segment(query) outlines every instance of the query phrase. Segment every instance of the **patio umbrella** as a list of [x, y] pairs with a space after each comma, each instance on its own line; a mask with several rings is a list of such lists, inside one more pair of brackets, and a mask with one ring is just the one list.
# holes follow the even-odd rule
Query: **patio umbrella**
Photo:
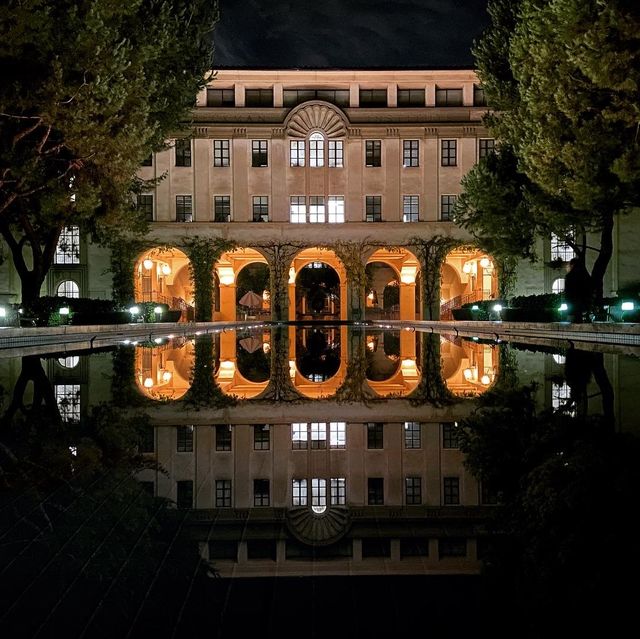
[[243, 338], [239, 343], [244, 350], [248, 353], [253, 353], [258, 350], [263, 348], [263, 340], [254, 336]]
[[263, 300], [261, 296], [252, 291], [248, 291], [246, 294], [241, 297], [238, 303], [243, 306], [254, 308], [261, 308], [262, 306]]

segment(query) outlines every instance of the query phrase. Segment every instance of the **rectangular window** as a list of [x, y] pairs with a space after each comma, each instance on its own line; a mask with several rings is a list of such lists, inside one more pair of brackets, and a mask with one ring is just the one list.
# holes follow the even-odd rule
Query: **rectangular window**
[[80, 384], [55, 384], [54, 391], [56, 401], [62, 422], [67, 423], [76, 423], [80, 421], [81, 411], [81, 405]]
[[365, 140], [365, 167], [381, 167], [381, 140]]
[[305, 196], [290, 196], [290, 223], [306, 223], [306, 200]]
[[441, 166], [457, 166], [457, 140], [441, 140]]
[[370, 505], [384, 505], [384, 478], [368, 478], [368, 498], [367, 503]]
[[404, 422], [404, 441], [406, 449], [417, 449], [421, 448], [421, 424], [418, 422]]
[[403, 140], [403, 167], [419, 167], [419, 140]]
[[176, 503], [178, 509], [189, 509], [193, 508], [193, 480], [185, 480], [183, 481], [177, 481], [176, 484], [177, 499]]
[[151, 153], [142, 161], [141, 166], [144, 167], [149, 167], [153, 166], [153, 154]]
[[141, 194], [137, 196], [137, 209], [142, 212], [143, 216], [146, 221], [153, 221], [153, 194]]
[[193, 222], [192, 207], [192, 195], [176, 195], [176, 222]]
[[325, 223], [325, 210], [324, 197], [320, 196], [309, 196], [309, 223]]
[[454, 106], [463, 106], [463, 92], [461, 88], [450, 89], [440, 88], [436, 88], [436, 106], [443, 106], [447, 107]]
[[563, 239], [552, 233], [551, 236], [551, 261], [561, 261], [568, 262], [575, 257], [574, 249]]
[[382, 222], [381, 201], [381, 196], [366, 196], [365, 202], [365, 206], [366, 222]]
[[398, 107], [409, 108], [425, 107], [425, 89], [398, 89], [397, 94], [397, 101]]
[[422, 503], [421, 481], [421, 477], [405, 477], [405, 489], [406, 505], [418, 505]]
[[328, 223], [345, 223], [344, 202], [344, 196], [328, 196]]
[[253, 209], [252, 207], [253, 222], [269, 222], [268, 196], [253, 196]]
[[484, 88], [478, 85], [474, 85], [474, 106], [487, 106], [486, 96]]
[[330, 448], [335, 449], [342, 449], [346, 448], [346, 422], [330, 422]]
[[269, 425], [265, 424], [258, 425], [253, 425], [254, 443], [254, 450], [269, 450], [270, 446], [270, 429]]
[[319, 508], [327, 507], [327, 485], [326, 479], [318, 478], [314, 478], [311, 480], [312, 486], [312, 507]]
[[214, 167], [230, 167], [230, 141], [227, 139], [213, 140], [214, 158]]
[[308, 427], [307, 423], [292, 423], [292, 449], [297, 450], [304, 449], [308, 449]]
[[175, 139], [175, 165], [178, 167], [191, 167], [191, 139]]
[[214, 196], [214, 222], [231, 222], [231, 215], [230, 196], [226, 195], [227, 196]]
[[235, 107], [235, 93], [234, 89], [213, 89], [207, 88], [207, 107]]
[[479, 139], [478, 144], [478, 155], [479, 159], [485, 158], [494, 153], [495, 151], [495, 139]]
[[460, 504], [460, 494], [459, 477], [445, 477], [443, 480], [443, 485], [444, 491], [443, 493], [445, 505], [456, 505]]
[[268, 140], [252, 140], [252, 167], [268, 167]]
[[231, 426], [227, 424], [220, 424], [215, 426], [215, 431], [216, 451], [231, 451], [232, 449]]
[[457, 195], [441, 195], [440, 219], [443, 221], [454, 221], [454, 210], [457, 199]]
[[64, 226], [59, 237], [54, 256], [54, 264], [80, 264], [80, 230], [78, 226]]
[[334, 167], [338, 168], [344, 166], [344, 159], [343, 140], [328, 140], [328, 167]]
[[254, 506], [270, 506], [270, 483], [268, 479], [254, 479]]
[[367, 423], [367, 449], [383, 449], [383, 433], [384, 423]]
[[360, 89], [359, 94], [359, 103], [360, 107], [378, 108], [387, 107], [387, 89]]
[[330, 501], [331, 505], [346, 505], [346, 478], [330, 478]]
[[313, 133], [309, 139], [309, 147], [310, 151], [309, 162], [310, 167], [324, 167], [324, 137], [318, 133]]
[[419, 196], [415, 195], [406, 196], [406, 194], [403, 198], [403, 222], [407, 223], [419, 221]]
[[292, 506], [307, 506], [307, 479], [292, 479]]
[[231, 500], [232, 498], [232, 485], [230, 479], [215, 480], [215, 508], [230, 508], [232, 504]]
[[346, 89], [284, 89], [283, 94], [283, 103], [285, 107], [290, 107], [295, 106], [309, 100], [322, 100], [343, 107], [349, 107], [350, 101], [350, 91]]
[[442, 423], [442, 436], [443, 448], [448, 449], [455, 449], [459, 448], [459, 444], [458, 427], [456, 422], [449, 422], [445, 423]]
[[290, 140], [290, 166], [295, 167], [301, 167], [305, 165], [305, 142], [302, 140]]
[[326, 423], [322, 422], [313, 422], [310, 424], [311, 436], [311, 449], [326, 449], [327, 432]]
[[245, 89], [245, 107], [273, 107], [273, 89]]
[[194, 425], [188, 425], [186, 426], [178, 426], [176, 430], [177, 432], [177, 452], [193, 452]]
[[466, 539], [460, 538], [448, 538], [438, 540], [439, 558], [456, 557], [465, 557], [467, 553], [467, 544]]

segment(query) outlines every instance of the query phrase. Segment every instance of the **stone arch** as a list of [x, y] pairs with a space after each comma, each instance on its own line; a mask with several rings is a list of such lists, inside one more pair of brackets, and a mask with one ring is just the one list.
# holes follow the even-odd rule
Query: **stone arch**
[[192, 342], [188, 341], [176, 347], [171, 342], [154, 347], [137, 347], [135, 353], [135, 376], [136, 384], [141, 394], [155, 400], [177, 400], [183, 397], [190, 387], [190, 376], [194, 355]]
[[349, 123], [344, 113], [336, 106], [323, 101], [309, 101], [297, 106], [291, 110], [284, 122], [286, 136], [294, 138], [306, 138], [314, 131], [322, 131], [327, 138], [338, 138], [345, 137]]
[[136, 302], [152, 302], [168, 304], [170, 309], [180, 309], [182, 313], [182, 320], [193, 319], [194, 299], [194, 292], [189, 270], [189, 260], [185, 253], [176, 247], [154, 247], [140, 254], [134, 265], [134, 293]]

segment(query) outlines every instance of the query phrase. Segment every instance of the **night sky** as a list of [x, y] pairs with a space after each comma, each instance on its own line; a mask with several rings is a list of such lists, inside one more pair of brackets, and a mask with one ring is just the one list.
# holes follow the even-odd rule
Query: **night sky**
[[221, 15], [214, 38], [216, 50], [214, 66], [291, 68], [304, 67], [360, 68], [365, 67], [428, 67], [473, 66], [473, 58], [470, 50], [473, 42], [488, 24], [485, 0], [219, 0]]

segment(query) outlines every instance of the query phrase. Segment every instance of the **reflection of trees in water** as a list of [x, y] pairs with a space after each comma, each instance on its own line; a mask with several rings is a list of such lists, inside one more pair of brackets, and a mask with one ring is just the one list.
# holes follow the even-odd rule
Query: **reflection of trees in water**
[[[478, 398], [479, 408], [462, 423], [462, 449], [466, 456], [466, 465], [481, 482], [486, 492], [500, 495], [492, 528], [495, 534], [485, 557], [486, 573], [503, 589], [516, 593], [520, 610], [518, 616], [527, 626], [518, 633], [525, 636], [549, 636], [548, 629], [577, 635], [607, 628], [607, 635], [632, 609], [632, 591], [626, 585], [625, 576], [640, 567], [640, 540], [635, 509], [640, 489], [640, 440], [632, 435], [614, 432], [609, 415], [572, 415], [564, 410], [538, 410], [535, 403], [536, 385], [517, 388], [494, 388]], [[580, 372], [572, 388], [584, 388], [588, 373]], [[601, 378], [604, 367], [597, 374], [605, 388], [609, 381]], [[599, 357], [589, 358], [598, 369]]]
[[[400, 365], [400, 342], [399, 333], [386, 333], [367, 335], [367, 347], [365, 351], [367, 363], [366, 378], [372, 381], [383, 381], [388, 379], [396, 373]], [[379, 339], [382, 334], [382, 340]]]
[[298, 371], [305, 377], [311, 379], [319, 377], [325, 380], [336, 374], [340, 366], [340, 342], [336, 339], [333, 343], [329, 343], [327, 332], [315, 329], [306, 330], [306, 339], [304, 343], [300, 340], [296, 346], [297, 362]]
[[417, 360], [420, 370], [420, 380], [417, 386], [408, 398], [412, 405], [418, 405], [427, 403], [439, 406], [454, 403], [457, 399], [446, 385], [442, 372], [442, 361], [440, 351], [440, 335], [431, 333], [419, 333], [419, 340], [420, 351]]

